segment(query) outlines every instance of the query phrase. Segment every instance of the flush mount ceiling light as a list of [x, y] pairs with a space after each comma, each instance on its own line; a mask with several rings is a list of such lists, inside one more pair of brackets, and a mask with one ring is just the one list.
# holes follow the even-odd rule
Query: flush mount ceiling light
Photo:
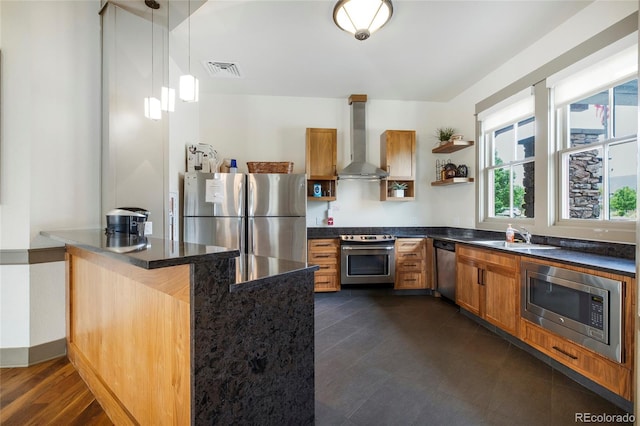
[[390, 0], [340, 0], [334, 8], [333, 17], [335, 24], [343, 30], [354, 34], [355, 38], [359, 40], [365, 40], [369, 38], [371, 34], [387, 23], [393, 14], [393, 7]]

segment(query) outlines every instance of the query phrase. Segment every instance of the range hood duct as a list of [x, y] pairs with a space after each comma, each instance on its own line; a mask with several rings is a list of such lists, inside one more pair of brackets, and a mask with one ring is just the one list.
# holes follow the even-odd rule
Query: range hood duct
[[351, 163], [338, 173], [338, 179], [345, 179], [380, 180], [387, 177], [388, 173], [382, 169], [366, 161], [367, 154], [366, 131], [365, 104], [367, 99], [367, 95], [351, 95], [349, 98], [349, 103], [351, 107]]

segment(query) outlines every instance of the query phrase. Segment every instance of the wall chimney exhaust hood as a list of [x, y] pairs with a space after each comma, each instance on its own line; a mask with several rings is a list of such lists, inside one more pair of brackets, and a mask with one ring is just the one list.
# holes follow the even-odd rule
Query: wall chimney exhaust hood
[[380, 180], [387, 177], [388, 173], [380, 168], [366, 161], [367, 152], [366, 133], [365, 104], [367, 100], [367, 95], [351, 95], [349, 98], [349, 103], [351, 107], [351, 163], [338, 173], [338, 179], [345, 179]]

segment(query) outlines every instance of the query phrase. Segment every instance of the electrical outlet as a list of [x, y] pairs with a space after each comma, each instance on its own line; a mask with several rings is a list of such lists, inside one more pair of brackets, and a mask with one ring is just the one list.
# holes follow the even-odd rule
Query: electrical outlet
[[145, 224], [144, 234], [147, 235], [151, 235], [153, 232], [152, 227], [152, 223], [151, 221], [147, 221]]

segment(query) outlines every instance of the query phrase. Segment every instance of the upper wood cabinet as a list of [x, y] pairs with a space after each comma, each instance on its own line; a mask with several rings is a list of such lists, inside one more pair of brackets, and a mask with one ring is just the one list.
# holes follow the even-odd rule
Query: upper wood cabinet
[[309, 179], [324, 177], [322, 178], [337, 176], [336, 163], [337, 165], [337, 129], [313, 128], [306, 128], [306, 172]]
[[[381, 201], [409, 201], [415, 199], [416, 157], [416, 132], [413, 130], [387, 130], [381, 134], [380, 141], [380, 160], [381, 168], [387, 171], [389, 175], [386, 179], [381, 181], [380, 188]], [[405, 197], [394, 197], [391, 191], [391, 185], [394, 182], [406, 184]]]
[[416, 161], [415, 157], [416, 153], [416, 132], [412, 130], [388, 130], [381, 134], [380, 145], [381, 157], [380, 161], [381, 167], [389, 173], [388, 180], [415, 180], [415, 175]]
[[[308, 200], [323, 201], [331, 201], [336, 199], [337, 181], [337, 129], [321, 128], [306, 128], [306, 167]], [[315, 183], [321, 185], [321, 192], [320, 196], [314, 196], [313, 191]]]

